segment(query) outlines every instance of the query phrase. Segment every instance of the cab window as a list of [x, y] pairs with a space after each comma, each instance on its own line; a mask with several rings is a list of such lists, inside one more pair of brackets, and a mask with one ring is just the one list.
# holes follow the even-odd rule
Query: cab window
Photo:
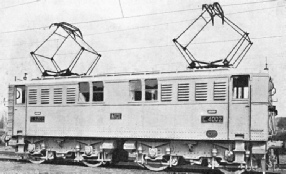
[[158, 83], [157, 79], [148, 79], [146, 80], [145, 81], [145, 99], [146, 101], [150, 101], [157, 100], [158, 96]]
[[240, 75], [242, 76], [233, 76], [233, 90], [232, 88], [233, 95], [233, 99], [245, 99], [249, 98], [249, 76], [245, 75]]
[[141, 101], [142, 99], [142, 87], [141, 80], [131, 80], [130, 82], [129, 80], [130, 96], [132, 101]]
[[15, 95], [16, 99], [16, 104], [23, 104], [25, 103], [26, 93], [25, 86], [16, 86], [16, 95], [15, 93], [16, 97]]
[[80, 82], [79, 85], [79, 102], [89, 102], [90, 100], [90, 90], [89, 83], [87, 82]]
[[92, 82], [93, 88], [93, 97], [92, 101], [96, 101], [95, 102], [99, 101], [103, 101], [104, 97], [104, 89], [103, 82], [101, 81], [97, 81], [99, 82]]

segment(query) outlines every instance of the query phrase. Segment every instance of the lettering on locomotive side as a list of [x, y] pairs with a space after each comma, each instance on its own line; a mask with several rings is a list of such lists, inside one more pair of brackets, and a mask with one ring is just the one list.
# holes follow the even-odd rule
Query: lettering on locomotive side
[[204, 123], [223, 123], [223, 116], [201, 116], [201, 122]]
[[122, 119], [122, 114], [120, 113], [110, 113], [110, 119], [113, 120], [118, 120]]
[[31, 116], [30, 118], [30, 122], [45, 122], [45, 117], [43, 116]]

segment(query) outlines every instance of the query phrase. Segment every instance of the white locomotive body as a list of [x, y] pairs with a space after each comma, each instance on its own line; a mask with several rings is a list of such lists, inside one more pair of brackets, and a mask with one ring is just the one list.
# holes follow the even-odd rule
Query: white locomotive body
[[38, 163], [58, 157], [80, 161], [90, 166], [98, 166], [110, 162], [132, 160], [152, 170], [160, 170], [186, 162], [208, 166], [213, 168], [232, 164], [244, 168], [259, 168], [265, 159], [269, 134], [269, 121], [271, 117], [269, 98], [269, 73], [249, 73], [231, 69], [219, 69], [195, 70], [175, 72], [156, 72], [109, 74], [93, 76], [63, 77], [37, 79], [30, 81], [18, 81], [9, 85], [9, 133], [10, 139], [9, 143], [15, 147], [19, 154], [28, 154], [30, 160]]

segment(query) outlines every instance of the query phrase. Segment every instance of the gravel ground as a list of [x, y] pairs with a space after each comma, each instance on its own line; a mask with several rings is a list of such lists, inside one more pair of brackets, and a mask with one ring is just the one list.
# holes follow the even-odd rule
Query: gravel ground
[[[148, 170], [141, 169], [134, 167], [132, 168], [124, 166], [120, 166], [123, 168], [115, 167], [106, 167], [92, 168], [79, 165], [69, 164], [53, 164], [49, 163], [43, 164], [33, 164], [28, 162], [18, 161], [5, 161], [1, 160], [0, 163], [0, 174], [203, 174], [201, 173], [210, 174], [217, 174], [222, 172], [215, 171], [209, 172], [211, 171], [205, 172], [196, 172], [176, 171], [152, 172]], [[265, 173], [270, 174], [274, 174], [281, 173], [286, 174], [286, 170], [276, 170], [275, 172], [271, 170]], [[257, 174], [260, 172], [243, 172], [243, 174]], [[229, 174], [230, 172], [226, 172]]]
[[0, 161], [0, 174], [92, 174], [96, 173], [101, 174], [153, 174], [167, 174], [167, 172], [151, 172], [147, 170], [133, 169], [129, 169], [123, 168], [125, 169], [115, 168], [107, 168], [103, 167], [95, 168], [91, 168], [83, 166], [75, 165], [68, 165], [46, 164], [34, 164], [23, 162], [18, 162]]

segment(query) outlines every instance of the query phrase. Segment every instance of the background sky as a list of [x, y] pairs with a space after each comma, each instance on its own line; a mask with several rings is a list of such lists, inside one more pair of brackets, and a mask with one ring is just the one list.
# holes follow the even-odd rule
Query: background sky
[[[185, 70], [188, 65], [171, 40], [176, 37], [202, 13], [201, 4], [210, 4], [214, 1], [206, 0], [87, 0], [81, 1], [73, 0], [0, 0], [0, 76], [1, 80], [0, 89], [0, 96], [1, 110], [4, 111], [4, 97], [7, 101], [8, 86], [15, 78], [22, 79], [24, 73], [28, 73], [28, 79], [42, 76], [30, 55], [56, 28], [49, 29], [50, 24], [60, 22], [68, 22], [81, 29], [86, 42], [102, 55], [101, 59], [92, 74], [120, 72]], [[286, 54], [286, 0], [218, 0], [224, 11], [225, 15], [242, 29], [248, 33], [254, 44], [238, 68], [250, 70], [263, 70], [267, 59], [269, 72], [273, 78], [277, 92], [274, 98], [278, 107], [279, 116], [286, 116], [286, 88], [285, 84]], [[239, 37], [236, 33], [222, 25], [220, 20], [216, 17], [214, 26], [209, 25], [195, 41], [190, 50], [199, 58], [207, 61], [220, 59], [223, 51], [227, 50]], [[63, 63], [69, 58], [69, 54], [63, 54], [59, 61]], [[59, 44], [55, 40], [48, 44]], [[199, 29], [198, 25], [193, 29]]]

